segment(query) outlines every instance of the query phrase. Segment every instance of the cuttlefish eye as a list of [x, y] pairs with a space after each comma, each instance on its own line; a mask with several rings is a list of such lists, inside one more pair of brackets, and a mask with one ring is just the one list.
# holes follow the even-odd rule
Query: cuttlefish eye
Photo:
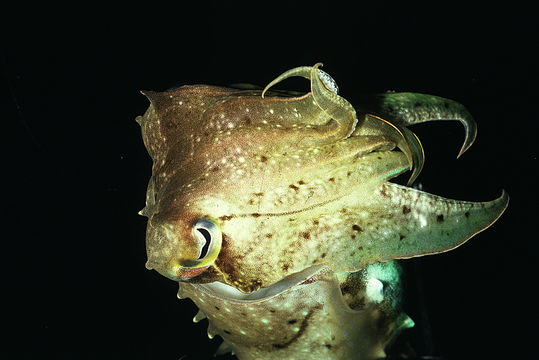
[[182, 278], [189, 278], [198, 275], [212, 264], [215, 260], [220, 252], [222, 241], [222, 233], [216, 222], [208, 218], [200, 218], [192, 225], [191, 234], [196, 241], [198, 248], [198, 255], [197, 259], [191, 260], [183, 260], [180, 264], [181, 267], [178, 272]]

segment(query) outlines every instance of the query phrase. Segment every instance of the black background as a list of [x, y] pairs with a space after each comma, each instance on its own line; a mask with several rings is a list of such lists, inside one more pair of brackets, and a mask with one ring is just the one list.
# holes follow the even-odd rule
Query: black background
[[[353, 102], [363, 94], [389, 90], [425, 92], [453, 99], [466, 105], [478, 123], [478, 141], [460, 160], [454, 160], [463, 139], [463, 130], [457, 122], [418, 125], [413, 128], [423, 142], [427, 158], [425, 168], [418, 180], [426, 191], [452, 198], [480, 201], [494, 199], [505, 188], [511, 197], [509, 209], [496, 224], [453, 252], [403, 262], [408, 274], [407, 312], [416, 320], [416, 327], [405, 334], [400, 345], [410, 344], [419, 355], [439, 356], [444, 359], [509, 358], [535, 353], [533, 341], [537, 319], [535, 302], [537, 130], [537, 17], [516, 3], [414, 5], [383, 2], [352, 7], [344, 3], [317, 1], [232, 5], [222, 1], [169, 7], [145, 4], [116, 9], [81, 4], [79, 8], [22, 8], [5, 10], [2, 56], [2, 124], [4, 199], [2, 249], [4, 314], [1, 352], [2, 358], [60, 358], [209, 359], [220, 341], [206, 339], [206, 322], [192, 324], [195, 307], [189, 300], [177, 301], [175, 283], [145, 269], [145, 219], [136, 214], [144, 205], [145, 189], [152, 166], [143, 145], [136, 119], [149, 106], [140, 89], [162, 90], [183, 84], [197, 83], [223, 85], [242, 82], [264, 85], [286, 69], [323, 61], [325, 70], [335, 78], [343, 96]], [[307, 90], [307, 82], [291, 80], [282, 84], [292, 89]]]

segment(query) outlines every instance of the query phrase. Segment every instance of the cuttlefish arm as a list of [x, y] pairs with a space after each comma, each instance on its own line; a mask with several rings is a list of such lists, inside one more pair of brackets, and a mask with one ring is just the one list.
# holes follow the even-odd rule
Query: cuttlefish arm
[[[498, 199], [487, 202], [473, 202], [453, 200], [430, 194], [411, 188], [387, 182], [379, 187], [368, 202], [358, 202], [358, 206], [354, 213], [368, 213], [368, 222], [358, 218], [355, 226], [356, 236], [349, 243], [350, 248], [355, 247], [356, 266], [363, 266], [378, 261], [387, 261], [439, 253], [451, 250], [461, 245], [476, 234], [486, 229], [498, 219], [507, 207], [509, 198], [505, 190]], [[342, 261], [350, 261], [344, 257]]]
[[311, 94], [316, 104], [342, 129], [339, 133], [345, 138], [351, 135], [356, 136], [372, 135], [377, 136], [386, 136], [398, 146], [406, 154], [410, 167], [413, 171], [408, 183], [409, 186], [417, 177], [422, 169], [424, 161], [424, 152], [417, 136], [404, 127], [405, 123], [394, 123], [372, 114], [367, 114], [358, 121], [355, 109], [348, 101], [338, 95], [338, 88], [335, 81], [326, 73], [319, 69], [322, 64], [318, 63], [311, 67], [307, 66], [299, 67], [286, 71], [268, 84], [261, 94], [263, 98], [266, 91], [276, 84], [288, 78], [297, 76], [306, 78], [311, 81]]
[[348, 101], [337, 94], [338, 88], [335, 81], [326, 73], [320, 70], [321, 63], [318, 63], [311, 67], [307, 66], [298, 67], [287, 71], [280, 75], [266, 86], [262, 93], [263, 98], [268, 90], [276, 84], [290, 77], [303, 77], [311, 81], [311, 95], [316, 105], [327, 115], [330, 120], [327, 127], [336, 129], [335, 133], [339, 139], [347, 138], [354, 130], [357, 123], [357, 119], [355, 109]]
[[397, 125], [406, 126], [412, 125], [429, 121], [444, 120], [455, 120], [461, 122], [465, 130], [465, 140], [458, 154], [457, 158], [470, 148], [476, 138], [477, 132], [477, 125], [473, 118], [466, 108], [458, 102], [448, 99], [432, 95], [417, 93], [404, 92], [402, 93], [388, 93], [376, 95], [365, 107], [365, 112], [375, 114]]

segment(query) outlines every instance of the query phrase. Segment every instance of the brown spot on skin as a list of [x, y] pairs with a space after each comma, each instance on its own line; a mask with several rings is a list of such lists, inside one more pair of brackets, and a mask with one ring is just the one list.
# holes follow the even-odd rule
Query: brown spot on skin
[[321, 258], [325, 258], [327, 254], [326, 253], [322, 253], [321, 256]]
[[301, 324], [300, 328], [296, 335], [286, 342], [277, 344], [277, 343], [271, 345], [274, 347], [280, 349], [286, 348], [292, 344], [300, 338], [307, 327], [311, 317], [314, 315], [315, 311], [316, 311], [322, 308], [322, 304], [319, 304], [311, 310], [309, 312], [305, 317]]
[[290, 218], [287, 220], [291, 222], [295, 221], [295, 218]]
[[294, 324], [298, 321], [295, 319], [291, 319], [293, 320], [289, 320], [288, 323], [289, 324]]
[[277, 311], [275, 309], [271, 309], [269, 310], [271, 313], [275, 313]]
[[361, 227], [356, 224], [355, 223], [352, 227], [353, 230], [358, 232], [362, 232], [362, 231]]
[[209, 171], [216, 172], [220, 170], [218, 166], [216, 166], [210, 169], [212, 170]]
[[387, 195], [386, 190], [383, 186], [380, 191], [380, 195], [384, 197], [388, 197], [388, 193]]
[[251, 216], [256, 218], [261, 216], [261, 214], [259, 213], [252, 213]]
[[288, 264], [284, 264], [282, 267], [283, 271], [288, 271], [289, 267], [289, 265]]
[[356, 237], [356, 235], [354, 234], [350, 236], [352, 237], [350, 238], [355, 239]]
[[265, 234], [265, 237], [268, 238], [272, 238], [273, 236], [273, 234], [272, 233], [269, 233]]
[[351, 173], [349, 170], [347, 173], [348, 178], [350, 175], [351, 177]]
[[253, 199], [249, 199], [248, 203], [249, 205], [253, 205], [254, 204], [254, 200]]
[[344, 208], [340, 210], [341, 213], [345, 213], [348, 211]]
[[306, 183], [302, 180], [301, 180], [297, 183], [300, 185], [304, 185]]
[[348, 304], [349, 307], [354, 310], [360, 310], [365, 307], [365, 298], [363, 297], [359, 299], [357, 299]]
[[319, 225], [319, 221], [315, 219], [314, 221], [313, 219], [313, 225], [318, 226]]
[[232, 220], [230, 219], [234, 218], [234, 215], [226, 215], [219, 217], [220, 220], [225, 221]]
[[308, 232], [302, 232], [301, 235], [304, 239], [310, 239], [310, 233]]
[[408, 206], [404, 205], [402, 209], [402, 213], [405, 215], [411, 212], [411, 210]]
[[355, 251], [353, 251], [350, 255], [351, 257], [355, 256]]
[[438, 215], [436, 220], [437, 220], [438, 223], [442, 223], [444, 220], [444, 216], [445, 215], [441, 214], [439, 215]]
[[336, 180], [334, 179], [336, 178], [333, 177], [329, 178], [329, 180], [330, 182], [334, 182]]
[[296, 193], [299, 189], [300, 188], [292, 184], [288, 186], [290, 187], [288, 188], [290, 188], [296, 191]]
[[262, 192], [257, 192], [259, 193], [254, 193], [255, 196], [260, 197], [264, 196], [264, 193]]
[[265, 162], [269, 159], [265, 156], [261, 156], [260, 159], [261, 162]]

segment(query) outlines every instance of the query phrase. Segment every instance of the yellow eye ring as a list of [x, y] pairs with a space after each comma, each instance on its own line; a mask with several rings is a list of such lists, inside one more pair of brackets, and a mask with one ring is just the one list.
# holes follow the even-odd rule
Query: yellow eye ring
[[218, 225], [214, 220], [207, 218], [199, 218], [192, 227], [192, 235], [197, 241], [199, 245], [199, 257], [187, 266], [181, 266], [185, 268], [198, 268], [211, 265], [217, 257], [220, 251], [222, 243], [222, 233]]

